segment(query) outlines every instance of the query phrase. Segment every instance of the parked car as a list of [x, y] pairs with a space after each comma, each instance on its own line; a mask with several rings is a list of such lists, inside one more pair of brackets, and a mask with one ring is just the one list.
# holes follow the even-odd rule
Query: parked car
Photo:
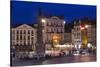
[[88, 52], [84, 51], [80, 53], [82, 54], [80, 55], [84, 56], [88, 56], [90, 54]]
[[78, 51], [74, 51], [73, 54], [75, 56], [79, 56], [80, 54], [80, 52]]

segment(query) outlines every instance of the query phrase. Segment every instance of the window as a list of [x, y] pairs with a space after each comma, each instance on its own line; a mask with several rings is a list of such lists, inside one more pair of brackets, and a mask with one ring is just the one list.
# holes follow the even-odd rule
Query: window
[[61, 32], [61, 30], [62, 29], [58, 28], [58, 32]]
[[34, 31], [32, 29], [31, 34], [34, 35]]
[[22, 40], [22, 35], [20, 35], [20, 40]]
[[26, 45], [26, 40], [24, 40], [24, 45]]
[[16, 30], [17, 34], [19, 34], [19, 32], [20, 31]]
[[32, 44], [34, 44], [34, 38], [32, 36], [31, 41], [32, 39]]
[[56, 32], [56, 28], [52, 28], [54, 29], [54, 32]]
[[15, 34], [15, 30], [12, 30], [12, 34]]
[[50, 33], [52, 30], [52, 28], [48, 28], [49, 30]]
[[60, 32], [63, 32], [63, 30], [64, 29], [60, 28]]
[[26, 40], [26, 37], [24, 35], [24, 40]]
[[22, 30], [20, 30], [20, 34], [22, 34]]
[[28, 34], [30, 34], [30, 30], [28, 30]]
[[53, 32], [53, 29], [55, 28], [51, 28], [51, 32]]
[[30, 36], [28, 36], [28, 41], [30, 38]]
[[16, 39], [17, 40], [19, 40], [19, 36], [17, 34]]
[[24, 29], [24, 34], [26, 34], [26, 31]]
[[34, 37], [31, 37], [32, 42], [34, 39]]

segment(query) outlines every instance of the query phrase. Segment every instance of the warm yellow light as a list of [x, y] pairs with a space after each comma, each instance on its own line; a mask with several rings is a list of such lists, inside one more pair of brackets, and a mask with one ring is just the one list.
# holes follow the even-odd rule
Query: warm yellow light
[[88, 28], [88, 25], [85, 25], [85, 28]]
[[83, 30], [88, 28], [88, 25], [83, 26], [83, 28], [80, 24], [80, 29]]
[[64, 47], [64, 48], [68, 46], [66, 45], [55, 45], [55, 47]]
[[82, 27], [81, 26], [81, 30], [84, 30], [86, 28]]
[[54, 40], [59, 38], [55, 35], [54, 37], [53, 35], [53, 38]]
[[45, 30], [42, 30], [42, 32], [45, 32]]
[[41, 22], [45, 23], [47, 21], [45, 19], [41, 19]]
[[55, 40], [53, 41], [57, 42], [59, 41]]
[[87, 38], [86, 34], [83, 34], [82, 37], [82, 42], [84, 45], [85, 47], [87, 43]]

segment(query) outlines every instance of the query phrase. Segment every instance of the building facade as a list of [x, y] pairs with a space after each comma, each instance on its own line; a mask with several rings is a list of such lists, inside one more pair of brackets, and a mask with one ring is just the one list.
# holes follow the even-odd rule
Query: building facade
[[15, 48], [16, 51], [23, 51], [21, 52], [26, 51], [34, 51], [35, 49], [36, 39], [37, 41], [36, 36], [36, 29], [28, 25], [24, 24], [17, 27], [13, 28], [11, 28], [11, 45], [14, 49]]
[[87, 39], [88, 43], [89, 43], [93, 45], [94, 46], [96, 46], [96, 27], [93, 25], [89, 25], [87, 30], [87, 34], [88, 40]]
[[72, 43], [76, 49], [79, 49], [85, 46], [86, 48], [88, 45], [89, 44], [93, 45], [91, 46], [96, 46], [96, 27], [94, 25], [88, 24], [86, 26], [86, 24], [83, 26], [81, 26], [81, 21], [77, 22], [78, 23], [74, 22], [74, 28], [72, 30]]
[[81, 32], [80, 27], [80, 23], [74, 22], [74, 26], [72, 30], [72, 43], [76, 49], [79, 49], [82, 43]]
[[71, 32], [68, 32], [64, 33], [64, 42], [67, 43], [71, 44], [72, 42], [72, 36]]
[[65, 24], [64, 20], [59, 18], [60, 17], [57, 17], [53, 16], [55, 17], [46, 18], [42, 18], [42, 21], [41, 19], [43, 26], [43, 42], [46, 44], [52, 44], [53, 48], [54, 46], [55, 45], [60, 44], [61, 45], [63, 43], [64, 39], [64, 24]]

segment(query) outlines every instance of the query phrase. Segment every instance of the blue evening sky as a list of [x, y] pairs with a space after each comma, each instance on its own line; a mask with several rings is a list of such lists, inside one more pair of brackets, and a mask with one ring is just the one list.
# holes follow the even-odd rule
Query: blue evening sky
[[36, 21], [37, 17], [38, 11], [38, 6], [39, 4], [41, 8], [43, 13], [45, 14], [43, 15], [49, 15], [58, 16], [62, 15], [64, 16], [64, 20], [69, 23], [73, 21], [75, 19], [80, 19], [84, 17], [88, 17], [90, 19], [96, 19], [96, 6], [83, 5], [79, 5], [65, 4], [50, 3], [32, 2], [18, 1], [11, 1], [11, 24], [32, 24], [38, 22]]

